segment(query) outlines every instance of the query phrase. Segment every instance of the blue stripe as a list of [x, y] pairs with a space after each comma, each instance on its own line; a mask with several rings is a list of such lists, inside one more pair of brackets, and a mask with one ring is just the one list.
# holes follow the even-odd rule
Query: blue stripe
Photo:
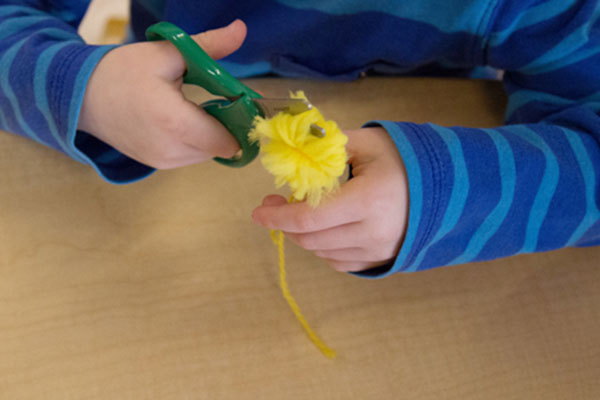
[[551, 104], [564, 105], [573, 104], [573, 100], [554, 95], [549, 93], [523, 89], [510, 94], [509, 100], [505, 114], [505, 119], [508, 121], [517, 110], [531, 102], [542, 102]]
[[232, 75], [238, 78], [244, 78], [266, 74], [270, 72], [272, 67], [270, 63], [266, 61], [261, 61], [253, 63], [247, 64], [238, 63], [224, 60], [220, 60], [219, 64]]
[[550, 0], [552, 1], [547, 1], [537, 6], [532, 7], [521, 13], [513, 20], [509, 26], [501, 31], [495, 32], [491, 34], [489, 44], [492, 46], [499, 46], [515, 32], [519, 30], [539, 23], [557, 16], [561, 14], [567, 10], [577, 2], [577, 0]]
[[445, 33], [467, 32], [474, 34], [479, 34], [481, 30], [486, 28], [491, 14], [492, 6], [496, 3], [492, 1], [481, 1], [463, 0], [428, 2], [421, 2], [415, 3], [411, 1], [385, 0], [372, 1], [358, 0], [333, 1], [313, 0], [276, 0], [280, 3], [292, 8], [307, 10], [315, 10], [334, 15], [346, 15], [367, 12], [378, 12], [396, 17], [428, 24]]
[[66, 8], [64, 9], [58, 9], [52, 10], [52, 15], [57, 18], [64, 22], [72, 24], [76, 22], [80, 19], [80, 14], [70, 9]]
[[[9, 81], [9, 74], [14, 60], [19, 50], [30, 37], [26, 37], [9, 48], [4, 54], [0, 60], [0, 86], [4, 94], [8, 99], [12, 107], [14, 116], [18, 124], [21, 131], [32, 139], [40, 143], [45, 144], [28, 124], [22, 114], [17, 99]], [[47, 28], [36, 31], [36, 34], [43, 34], [52, 35], [59, 38], [64, 37], [68, 32], [64, 30], [56, 28]]]
[[0, 129], [7, 130], [8, 130], [9, 127], [8, 126], [7, 120], [2, 109], [0, 107]]
[[[176, 19], [182, 28], [193, 31], [201, 27], [215, 27], [225, 25], [237, 16], [247, 15], [249, 36], [241, 48], [227, 57], [227, 61], [246, 65], [262, 61], [269, 61], [272, 72], [279, 75], [342, 80], [356, 79], [362, 71], [371, 70], [378, 73], [391, 74], [407, 73], [425, 62], [429, 64], [433, 57], [444, 57], [451, 62], [461, 62], [463, 67], [472, 66], [478, 56], [467, 50], [472, 47], [477, 47], [484, 39], [464, 32], [441, 37], [438, 29], [431, 25], [376, 12], [366, 12], [349, 16], [336, 16], [313, 10], [301, 10], [285, 6], [275, 2], [269, 4], [269, 12], [257, 13], [256, 6], [261, 7], [266, 3], [254, 0], [238, 5], [232, 1], [203, 2], [202, 13], [191, 18]], [[137, 38], [143, 37], [141, 21], [133, 22]], [[222, 3], [233, 3], [230, 7], [224, 7]], [[315, 24], [319, 25], [320, 29], [310, 29]], [[437, 72], [441, 69], [436, 66], [432, 66]], [[273, 32], [279, 32], [274, 37]]]
[[22, 12], [26, 14], [33, 15], [41, 15], [45, 13], [37, 9], [29, 7], [24, 6], [10, 5], [5, 6], [0, 6], [0, 18], [3, 18], [9, 15], [19, 13], [17, 12]]
[[577, 53], [582, 47], [589, 43], [589, 37], [590, 31], [595, 23], [600, 17], [600, 5], [597, 5], [592, 17], [581, 26], [565, 38], [550, 50], [525, 66], [519, 69], [519, 71], [528, 74], [536, 74], [555, 70], [574, 63], [599, 52], [600, 48], [596, 47], [592, 48], [587, 48]]
[[13, 18], [6, 20], [0, 24], [0, 38], [5, 38], [15, 33], [20, 32], [33, 25], [42, 21], [51, 21], [54, 19], [47, 15], [42, 16], [29, 16], [23, 17]]
[[553, 71], [569, 66], [593, 56], [600, 53], [600, 46], [596, 46], [590, 48], [582, 49], [579, 51], [572, 54], [566, 55], [562, 59], [553, 61], [549, 64], [535, 68], [535, 67], [526, 70], [521, 71], [528, 75], [545, 73]]
[[441, 239], [456, 226], [463, 211], [468, 195], [470, 187], [469, 177], [460, 140], [453, 130], [436, 125], [428, 124], [428, 126], [435, 130], [446, 144], [451, 157], [454, 170], [454, 181], [449, 202], [444, 215], [441, 225], [433, 239], [422, 249], [415, 260], [406, 270], [406, 272], [412, 272], [418, 270], [429, 248]]
[[505, 119], [510, 120], [514, 113], [524, 106], [532, 102], [540, 102], [559, 105], [569, 105], [580, 104], [591, 109], [596, 112], [600, 112], [600, 101], [597, 100], [600, 94], [599, 92], [581, 99], [569, 99], [548, 93], [537, 91], [524, 89], [516, 91], [510, 95], [510, 99], [505, 114]]
[[8, 99], [12, 107], [15, 118], [21, 129], [19, 129], [32, 139], [40, 143], [44, 143], [40, 139], [25, 121], [21, 113], [16, 96], [9, 82], [9, 74], [15, 57], [28, 38], [25, 38], [15, 44], [6, 51], [0, 60], [0, 86], [4, 94]]
[[491, 130], [484, 131], [489, 135], [496, 147], [499, 160], [501, 187], [501, 197], [498, 203], [492, 211], [486, 218], [471, 238], [466, 248], [462, 254], [449, 263], [449, 265], [469, 262], [475, 258], [481, 251], [492, 236], [496, 233], [500, 226], [504, 221], [513, 201], [516, 179], [516, 170], [513, 152], [507, 140], [498, 131]]
[[401, 127], [396, 123], [388, 121], [371, 121], [364, 126], [377, 124], [385, 128], [396, 145], [406, 168], [409, 186], [409, 197], [410, 201], [408, 225], [406, 235], [400, 251], [393, 266], [388, 272], [377, 277], [383, 277], [398, 271], [406, 261], [411, 251], [415, 241], [421, 218], [423, 203], [423, 190], [422, 175], [420, 165], [414, 149], [412, 145]]
[[522, 247], [519, 253], [528, 253], [536, 250], [541, 226], [547, 214], [551, 201], [553, 198], [559, 181], [560, 171], [557, 159], [552, 150], [540, 135], [528, 127], [521, 125], [515, 125], [510, 128], [510, 132], [518, 136], [543, 152], [545, 159], [545, 167], [543, 176], [530, 211], [526, 231], [526, 236]]
[[[65, 47], [72, 44], [81, 42], [78, 40], [69, 40], [71, 41], [62, 42], [52, 45], [47, 48], [40, 54], [36, 64], [35, 71], [34, 87], [35, 101], [37, 107], [45, 118], [49, 129], [52, 136], [64, 151], [73, 158], [78, 159], [77, 154], [73, 152], [60, 136], [48, 103], [46, 87], [47, 72], [56, 54]], [[73, 37], [71, 33], [65, 31], [65, 36]]]
[[[74, 144], [78, 121], [85, 90], [89, 78], [95, 67], [102, 57], [109, 51], [117, 46], [100, 46], [91, 51], [81, 66], [75, 80], [69, 107], [68, 116], [68, 123], [66, 141], [70, 147], [72, 152], [75, 152], [79, 156], [78, 158], [84, 160], [94, 168], [100, 176], [109, 182], [115, 183], [115, 181], [108, 179], [105, 175], [92, 160], [78, 149]], [[135, 179], [128, 182], [137, 180]]]
[[586, 212], [582, 220], [567, 242], [566, 246], [573, 246], [600, 217], [600, 213], [596, 205], [595, 192], [595, 185], [596, 179], [594, 171], [594, 166], [579, 135], [575, 132], [565, 128], [561, 128], [567, 139], [577, 160], [584, 181], [586, 196]]

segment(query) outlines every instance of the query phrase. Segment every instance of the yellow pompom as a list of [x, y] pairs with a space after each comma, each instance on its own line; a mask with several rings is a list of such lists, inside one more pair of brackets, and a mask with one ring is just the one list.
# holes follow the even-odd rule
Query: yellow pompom
[[[293, 198], [298, 201], [307, 200], [308, 204], [314, 207], [318, 205], [323, 195], [332, 191], [339, 186], [338, 179], [344, 172], [347, 160], [347, 154], [345, 148], [347, 138], [334, 121], [326, 121], [317, 108], [313, 106], [311, 110], [295, 115], [280, 113], [271, 118], [267, 119], [260, 117], [255, 118], [253, 130], [249, 134], [250, 139], [260, 142], [262, 156], [261, 160], [264, 167], [275, 176], [275, 184], [280, 187], [288, 183], [292, 191]], [[325, 137], [317, 137], [311, 134], [311, 124], [315, 124], [325, 130]], [[291, 95], [292, 98], [305, 98], [303, 91]]]

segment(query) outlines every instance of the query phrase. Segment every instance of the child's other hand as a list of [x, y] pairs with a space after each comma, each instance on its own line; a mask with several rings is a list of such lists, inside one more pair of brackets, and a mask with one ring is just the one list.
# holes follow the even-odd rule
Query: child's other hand
[[[139, 43], [123, 46], [109, 52], [98, 64], [89, 81], [85, 93], [78, 128], [89, 133], [130, 157], [149, 166], [163, 169], [179, 167], [204, 161], [215, 156], [231, 157], [240, 149], [235, 139], [219, 122], [193, 103], [185, 99], [181, 91], [182, 77], [185, 71], [185, 64], [181, 55], [169, 41]], [[246, 27], [242, 21], [237, 20], [228, 26], [192, 36], [211, 57], [218, 59], [226, 56], [238, 49], [245, 39]]]
[[253, 218], [255, 222], [268, 228], [281, 230], [298, 245], [313, 252], [328, 262], [330, 266], [339, 271], [360, 271], [383, 264], [392, 260], [396, 257], [405, 235], [408, 215], [408, 185], [404, 165], [392, 140], [383, 128], [366, 128], [345, 133], [349, 136], [348, 149], [354, 177], [341, 186], [340, 190], [314, 210], [305, 203], [288, 204], [284, 197], [277, 195], [266, 196], [262, 205], [253, 210]]

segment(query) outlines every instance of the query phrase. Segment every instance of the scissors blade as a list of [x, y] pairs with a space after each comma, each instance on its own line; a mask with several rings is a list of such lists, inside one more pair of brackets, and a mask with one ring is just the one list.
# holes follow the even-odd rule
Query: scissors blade
[[294, 115], [310, 110], [313, 106], [309, 102], [303, 99], [275, 98], [255, 98], [257, 99], [252, 99], [255, 105], [260, 108], [264, 115], [268, 118], [272, 117], [278, 113], [283, 112]]
[[[270, 118], [280, 112], [284, 112], [292, 115], [296, 115], [309, 110], [312, 109], [312, 104], [306, 100], [302, 99], [276, 98], [255, 98], [257, 99], [252, 99], [254, 103], [263, 113], [265, 117]], [[310, 127], [310, 134], [316, 137], [321, 138], [325, 137], [325, 128], [313, 123]]]

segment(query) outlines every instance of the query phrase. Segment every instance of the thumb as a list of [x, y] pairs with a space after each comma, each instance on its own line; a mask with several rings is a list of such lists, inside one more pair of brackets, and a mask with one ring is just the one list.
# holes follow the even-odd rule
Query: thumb
[[208, 31], [191, 36], [206, 53], [214, 59], [219, 59], [225, 57], [240, 48], [246, 36], [247, 28], [244, 22], [237, 18], [235, 21], [224, 27]]
[[363, 165], [375, 160], [375, 155], [376, 151], [373, 147], [372, 135], [373, 136], [372, 128], [362, 128], [362, 129], [346, 131], [344, 133], [348, 136], [348, 141], [346, 147], [349, 159], [348, 161], [352, 166], [354, 175], [360, 174], [359, 168]]
[[[363, 169], [376, 170], [376, 168], [369, 168], [369, 164], [375, 162], [379, 163], [388, 160], [393, 160], [402, 163], [395, 143], [385, 129], [381, 127], [369, 127], [345, 132], [348, 137], [348, 142], [346, 147], [349, 157], [349, 161], [353, 168], [353, 175], [361, 175]], [[390, 166], [382, 166], [387, 168]]]

